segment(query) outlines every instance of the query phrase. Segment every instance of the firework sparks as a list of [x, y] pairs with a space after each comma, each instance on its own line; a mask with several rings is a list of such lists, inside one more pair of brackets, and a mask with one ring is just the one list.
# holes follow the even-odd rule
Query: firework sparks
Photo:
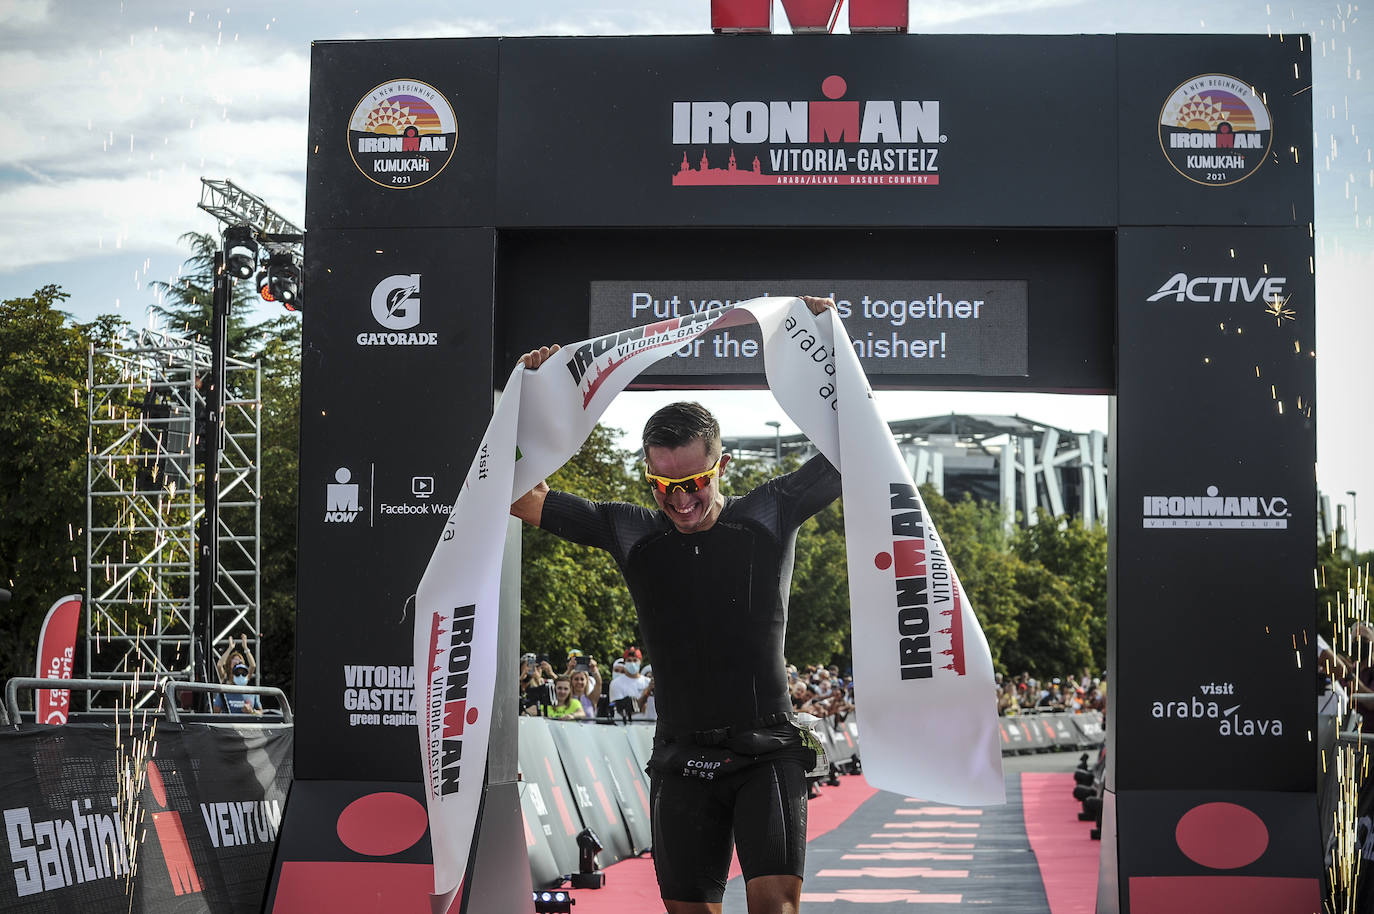
[[1296, 312], [1287, 306], [1292, 296], [1282, 297], [1276, 294], [1265, 307], [1265, 312], [1276, 320], [1276, 327], [1281, 327], [1284, 320], [1294, 320]]

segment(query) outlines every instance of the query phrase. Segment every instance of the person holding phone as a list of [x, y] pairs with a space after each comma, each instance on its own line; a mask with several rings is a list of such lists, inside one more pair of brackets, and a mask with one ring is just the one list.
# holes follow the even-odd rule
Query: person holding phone
[[598, 703], [602, 693], [602, 683], [596, 659], [584, 655], [580, 650], [573, 650], [569, 655], [566, 674], [570, 680], [573, 697], [580, 702], [587, 717], [595, 717]]

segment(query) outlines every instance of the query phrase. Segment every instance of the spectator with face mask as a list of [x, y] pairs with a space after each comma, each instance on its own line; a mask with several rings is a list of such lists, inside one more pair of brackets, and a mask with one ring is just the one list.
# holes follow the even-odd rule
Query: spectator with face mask
[[[248, 646], [246, 634], [241, 634], [239, 646], [235, 646], [231, 639], [229, 646], [221, 655], [217, 663], [217, 669], [222, 683], [243, 686], [248, 685], [252, 676], [256, 669], [256, 663]], [[262, 713], [260, 698], [256, 695], [220, 693], [216, 695], [212, 705], [212, 710], [220, 713], [244, 713], [258, 715]]]
[[631, 659], [624, 663], [624, 675], [613, 679], [610, 686], [609, 696], [612, 707], [619, 709], [625, 706], [616, 703], [628, 699], [633, 713], [640, 714], [644, 711], [645, 692], [651, 687], [651, 680], [641, 674], [639, 661]]

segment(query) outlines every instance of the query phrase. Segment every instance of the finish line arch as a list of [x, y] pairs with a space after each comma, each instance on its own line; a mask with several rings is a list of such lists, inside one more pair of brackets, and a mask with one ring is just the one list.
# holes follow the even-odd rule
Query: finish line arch
[[[1311, 117], [1307, 42], [1259, 36], [855, 36], [825, 38], [750, 36], [317, 42], [312, 60], [306, 266], [311, 305], [304, 323], [295, 785], [283, 824], [274, 882], [366, 870], [382, 881], [424, 874], [427, 840], [383, 859], [363, 858], [336, 839], [338, 815], [359, 797], [387, 790], [419, 796], [407, 605], [490, 414], [490, 394], [520, 352], [545, 341], [576, 341], [720, 300], [804, 291], [835, 292], [874, 387], [1112, 393], [1109, 756], [1099, 911], [1155, 911], [1216, 892], [1261, 912], [1277, 884], [1318, 899], [1314, 673], [1299, 662], [1310, 636], [1315, 517]], [[496, 720], [470, 911], [518, 880], [520, 835], [512, 745], [500, 747]], [[1246, 865], [1221, 871], [1189, 857], [1176, 832], [1190, 809], [1225, 802], [1249, 809], [1267, 831], [1266, 851]], [[721, 339], [641, 380], [645, 386], [762, 387], [761, 361], [743, 337]]]

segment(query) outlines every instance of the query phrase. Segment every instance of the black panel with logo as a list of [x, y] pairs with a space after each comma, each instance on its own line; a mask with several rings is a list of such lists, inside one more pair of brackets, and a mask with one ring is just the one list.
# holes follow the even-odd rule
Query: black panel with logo
[[1245, 36], [1119, 35], [1120, 222], [1124, 225], [1307, 225], [1313, 219], [1310, 37], [1305, 35]]
[[497, 38], [374, 42], [318, 42], [313, 44], [306, 211], [306, 222], [312, 229], [375, 226], [473, 226], [492, 225], [496, 168]]
[[297, 761], [299, 776], [398, 779], [419, 776], [413, 706], [412, 636], [414, 592], [490, 414], [493, 233], [489, 230], [334, 231], [317, 229], [310, 232], [307, 279], [313, 304], [304, 326], [301, 449], [301, 519], [296, 696], [300, 737]]
[[[1110, 225], [1115, 223], [1115, 57], [1111, 37], [915, 36], [782, 37], [504, 40], [501, 47], [500, 220], [505, 225]], [[1027, 74], [1034, 74], [1034, 92], [1026, 93]]]
[[1120, 381], [1111, 472], [1119, 495], [1114, 508], [1117, 581], [1110, 721], [1115, 734], [1117, 790], [1163, 789], [1185, 781], [1191, 788], [1313, 790], [1315, 680], [1310, 665], [1313, 616], [1311, 569], [1315, 562], [1313, 475], [1315, 456], [1312, 245], [1306, 229], [1229, 229], [1129, 229], [1120, 233]]

